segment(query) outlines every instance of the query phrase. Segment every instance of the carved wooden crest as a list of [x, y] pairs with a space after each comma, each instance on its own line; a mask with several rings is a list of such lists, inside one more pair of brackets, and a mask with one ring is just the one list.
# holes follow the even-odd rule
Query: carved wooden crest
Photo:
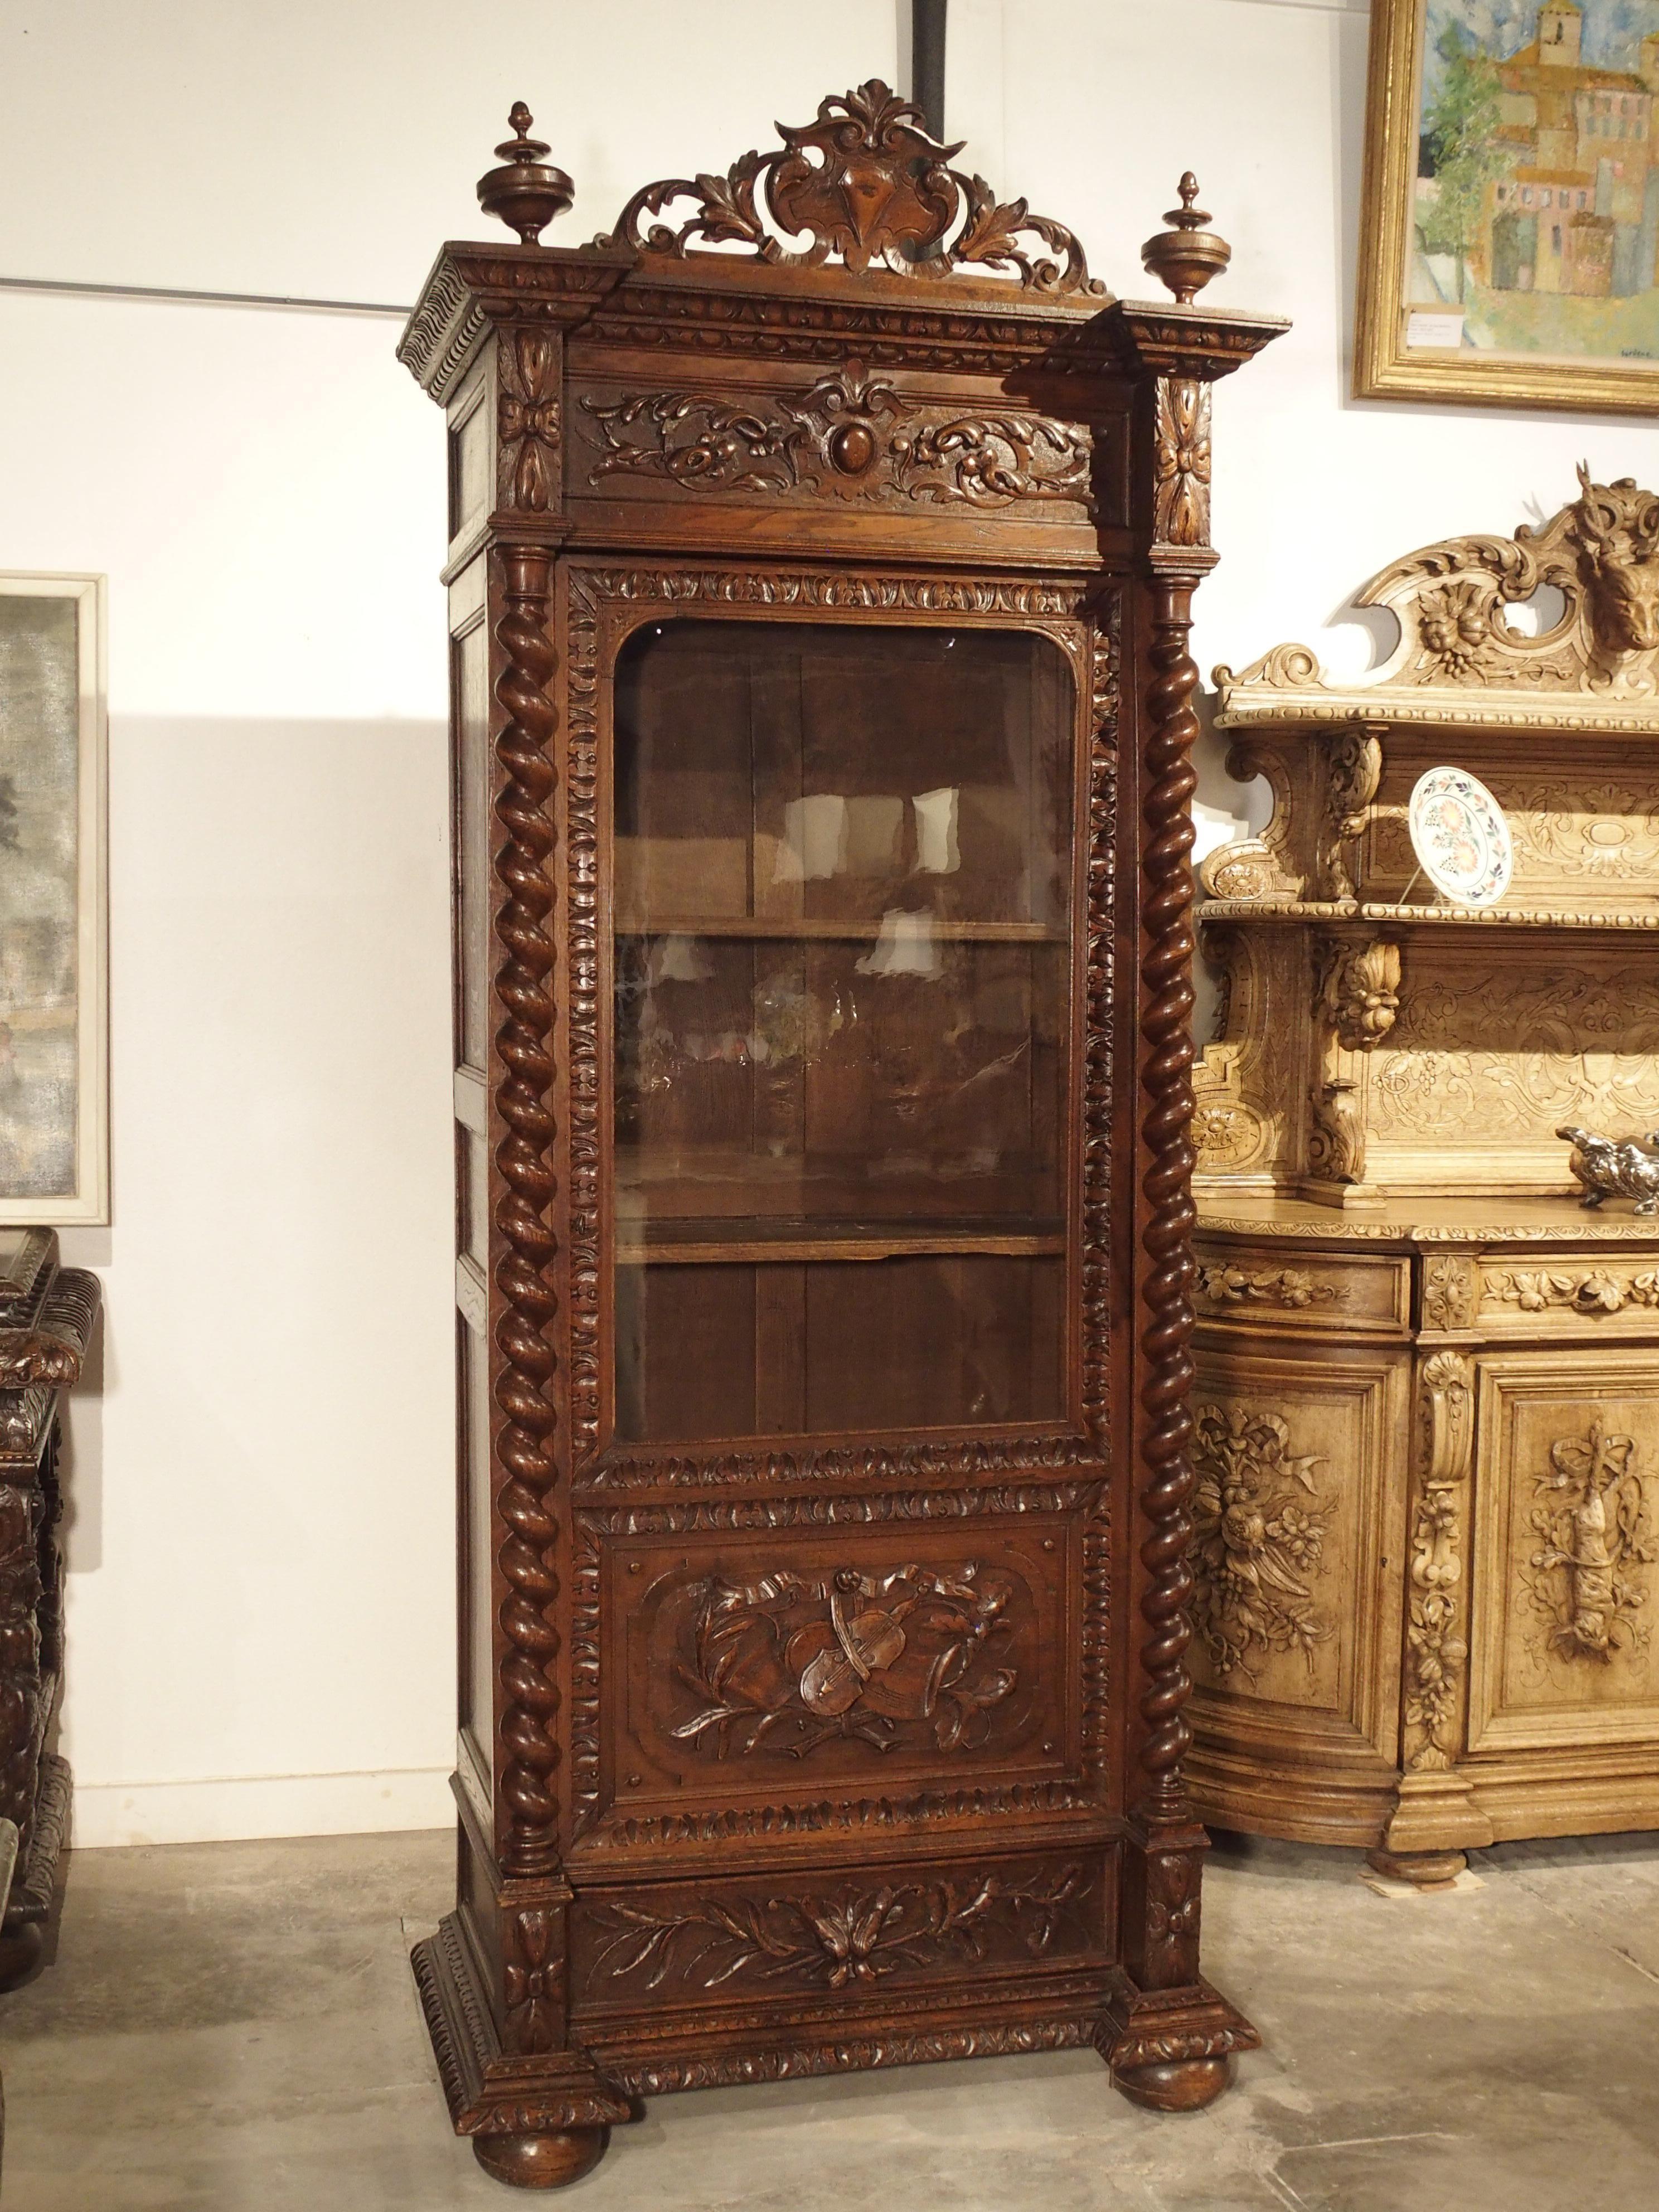
[[[691, 250], [746, 247], [774, 266], [814, 266], [836, 256], [855, 273], [878, 264], [901, 275], [942, 279], [966, 264], [1017, 276], [1021, 287], [1048, 293], [1081, 293], [1108, 300], [1106, 287], [1089, 276], [1081, 246], [1066, 227], [1030, 213], [1024, 199], [1001, 204], [984, 179], [950, 167], [962, 143], [945, 145], [928, 135], [921, 112], [874, 78], [846, 94], [825, 97], [811, 125], [777, 126], [782, 144], [765, 153], [749, 151], [725, 173], [657, 181], [635, 194], [599, 247], [623, 246], [684, 258]], [[658, 216], [678, 203], [690, 205], [683, 220], [641, 225], [641, 216]], [[1048, 252], [1034, 256], [1021, 238], [1036, 240]]]
[[[1226, 714], [1276, 711], [1280, 718], [1323, 720], [1371, 710], [1410, 716], [1413, 695], [1497, 690], [1524, 694], [1579, 693], [1612, 703], [1659, 698], [1659, 497], [1626, 478], [1600, 485], [1580, 466], [1580, 495], [1539, 528], [1521, 526], [1512, 538], [1474, 536], [1442, 541], [1396, 560], [1356, 595], [1356, 605], [1386, 607], [1400, 623], [1400, 641], [1385, 664], [1358, 682], [1340, 686], [1330, 683], [1307, 647], [1281, 645], [1237, 676], [1226, 666], [1214, 672]], [[1506, 611], [1548, 586], [1560, 592], [1564, 604], [1559, 618], [1534, 635], [1511, 625]]]

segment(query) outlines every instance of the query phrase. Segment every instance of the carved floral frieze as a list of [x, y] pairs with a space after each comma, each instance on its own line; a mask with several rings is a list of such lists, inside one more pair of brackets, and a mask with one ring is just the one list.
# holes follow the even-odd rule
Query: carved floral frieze
[[1483, 1294], [1486, 1304], [1513, 1307], [1522, 1313], [1540, 1313], [1558, 1308], [1589, 1316], [1617, 1314], [1629, 1308], [1659, 1309], [1659, 1269], [1621, 1270], [1612, 1267], [1577, 1268], [1540, 1267], [1526, 1269], [1487, 1269], [1484, 1274]]
[[1267, 1305], [1297, 1310], [1346, 1301], [1346, 1288], [1299, 1267], [1251, 1268], [1224, 1263], [1201, 1265], [1198, 1276], [1201, 1297], [1218, 1306]]
[[1030, 1959], [1089, 1947], [1085, 1908], [1091, 1879], [1083, 1865], [1071, 1864], [1020, 1874], [997, 1872], [911, 1883], [849, 1884], [823, 1897], [737, 1896], [676, 1901], [660, 1907], [620, 1901], [598, 1907], [591, 1917], [598, 1942], [586, 1979], [591, 1995], [623, 1983], [639, 1990], [684, 1987], [709, 1991], [742, 1984], [805, 1983], [857, 1996], [900, 1969], [925, 1969], [981, 1960], [999, 1937]]
[[696, 389], [668, 389], [580, 403], [602, 441], [587, 473], [590, 485], [616, 476], [648, 477], [692, 490], [785, 495], [803, 492], [866, 501], [951, 503], [994, 509], [1024, 501], [1088, 502], [1091, 445], [1087, 431], [1036, 415], [1012, 411], [976, 412], [903, 400], [892, 385], [852, 365], [798, 393], [751, 393], [739, 403]]
[[1237, 1672], [1254, 1683], [1261, 1661], [1272, 1655], [1300, 1651], [1311, 1668], [1314, 1650], [1334, 1632], [1331, 1616], [1315, 1604], [1310, 1580], [1321, 1564], [1330, 1509], [1320, 1498], [1313, 1473], [1323, 1455], [1291, 1452], [1289, 1424], [1281, 1414], [1239, 1404], [1196, 1407], [1194, 1425], [1194, 1620], [1218, 1678]]

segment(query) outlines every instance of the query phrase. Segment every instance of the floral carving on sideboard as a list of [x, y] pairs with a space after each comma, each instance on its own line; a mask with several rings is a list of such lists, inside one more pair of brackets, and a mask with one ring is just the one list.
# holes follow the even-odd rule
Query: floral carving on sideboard
[[1015, 1689], [1019, 1675], [1004, 1659], [1013, 1583], [969, 1562], [950, 1574], [909, 1564], [875, 1575], [848, 1568], [816, 1576], [782, 1568], [752, 1582], [732, 1582], [714, 1576], [687, 1588], [692, 1607], [689, 1654], [677, 1667], [682, 1685], [696, 1699], [696, 1709], [671, 1729], [672, 1736], [723, 1758], [768, 1749], [804, 1758], [830, 1740], [854, 1737], [883, 1752], [902, 1745], [948, 1753], [981, 1747], [989, 1733], [990, 1717]]
[[1646, 1644], [1650, 1630], [1638, 1617], [1647, 1602], [1647, 1592], [1633, 1570], [1656, 1559], [1654, 1533], [1632, 1436], [1610, 1433], [1598, 1418], [1583, 1436], [1558, 1438], [1551, 1446], [1549, 1470], [1535, 1480], [1540, 1501], [1530, 1515], [1530, 1527], [1542, 1546], [1529, 1556], [1527, 1570], [1534, 1604], [1551, 1622], [1548, 1647], [1558, 1656], [1610, 1662], [1617, 1648]]
[[1334, 1623], [1316, 1606], [1309, 1580], [1321, 1561], [1328, 1526], [1328, 1507], [1322, 1507], [1313, 1472], [1324, 1455], [1291, 1453], [1290, 1425], [1280, 1414], [1242, 1405], [1207, 1404], [1195, 1408], [1193, 1453], [1194, 1472], [1194, 1619], [1218, 1678], [1238, 1673], [1253, 1684], [1263, 1658], [1299, 1650], [1311, 1670], [1314, 1650], [1334, 1633]]

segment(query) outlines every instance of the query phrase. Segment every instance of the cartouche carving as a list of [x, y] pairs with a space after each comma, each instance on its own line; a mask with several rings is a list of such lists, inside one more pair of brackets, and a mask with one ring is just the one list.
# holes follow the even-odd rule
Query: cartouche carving
[[627, 396], [611, 404], [583, 398], [604, 442], [587, 475], [591, 485], [617, 474], [659, 478], [695, 490], [830, 494], [847, 500], [963, 503], [990, 510], [1023, 501], [1088, 501], [1091, 446], [1089, 433], [1038, 416], [1013, 413], [979, 414], [903, 401], [889, 381], [866, 376], [855, 362], [797, 395], [753, 393], [738, 404], [695, 389], [672, 389]]
[[[945, 146], [927, 135], [922, 112], [875, 78], [844, 94], [826, 96], [811, 125], [779, 127], [782, 147], [743, 155], [727, 173], [659, 181], [635, 194], [599, 247], [623, 245], [683, 258], [693, 248], [743, 246], [774, 266], [809, 267], [837, 255], [854, 272], [878, 264], [896, 274], [937, 281], [968, 266], [1017, 273], [1023, 289], [1109, 298], [1103, 286], [1089, 277], [1081, 246], [1064, 226], [1030, 213], [1024, 199], [999, 204], [986, 181], [948, 167], [963, 142]], [[695, 210], [678, 227], [655, 222], [642, 233], [639, 221], [678, 203], [691, 203]], [[1027, 233], [1064, 260], [1034, 258], [1018, 243]], [[803, 252], [786, 248], [780, 234], [811, 239]]]
[[803, 1980], [859, 1995], [898, 1969], [982, 1960], [993, 1935], [1012, 1936], [1023, 1953], [1036, 1959], [1048, 1954], [1069, 1923], [1073, 1951], [1091, 1948], [1079, 1909], [1091, 1883], [1083, 1866], [1072, 1864], [1021, 1878], [999, 1874], [860, 1889], [849, 1885], [826, 1897], [714, 1899], [660, 1911], [621, 1902], [599, 1907], [592, 1917], [606, 1939], [595, 1954], [588, 1984], [642, 1978], [645, 1988], [682, 1985], [709, 1990], [735, 1983]]
[[1419, 1376], [1418, 1490], [1413, 1521], [1407, 1631], [1407, 1693], [1403, 1713], [1412, 1748], [1407, 1765], [1419, 1771], [1449, 1766], [1455, 1754], [1460, 1684], [1468, 1650], [1458, 1595], [1462, 1578], [1459, 1492], [1468, 1476], [1473, 1444], [1472, 1366], [1465, 1354], [1448, 1350], [1433, 1352], [1424, 1363]]
[[1650, 1632], [1638, 1618], [1649, 1595], [1632, 1570], [1658, 1557], [1633, 1437], [1607, 1432], [1600, 1419], [1592, 1421], [1585, 1436], [1558, 1438], [1551, 1446], [1549, 1471], [1534, 1480], [1543, 1501], [1531, 1513], [1530, 1526], [1542, 1545], [1527, 1562], [1534, 1601], [1552, 1623], [1547, 1646], [1557, 1656], [1609, 1662], [1620, 1645], [1644, 1645]]
[[1315, 1606], [1308, 1579], [1319, 1565], [1328, 1524], [1328, 1508], [1322, 1506], [1312, 1470], [1324, 1462], [1324, 1455], [1291, 1453], [1289, 1425], [1280, 1414], [1238, 1404], [1198, 1407], [1194, 1424], [1194, 1620], [1218, 1677], [1238, 1672], [1254, 1684], [1257, 1676], [1249, 1657], [1300, 1651], [1311, 1672], [1315, 1648], [1334, 1633], [1334, 1623]]
[[781, 1568], [757, 1582], [734, 1583], [714, 1578], [688, 1587], [684, 1601], [692, 1613], [690, 1661], [678, 1670], [697, 1707], [669, 1733], [724, 1759], [759, 1749], [803, 1759], [829, 1740], [854, 1736], [881, 1751], [921, 1739], [943, 1753], [976, 1749], [987, 1740], [991, 1711], [1010, 1695], [1019, 1680], [1016, 1668], [999, 1662], [1009, 1632], [1005, 1614], [1014, 1589], [1006, 1576], [985, 1573], [971, 1560], [951, 1576], [909, 1565], [875, 1576], [848, 1568], [816, 1577]]

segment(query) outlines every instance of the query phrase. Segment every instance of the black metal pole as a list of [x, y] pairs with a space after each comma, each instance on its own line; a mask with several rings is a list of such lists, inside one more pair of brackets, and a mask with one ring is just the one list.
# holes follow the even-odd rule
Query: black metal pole
[[945, 137], [945, 88], [947, 0], [911, 0], [911, 98], [922, 111], [933, 136], [942, 140]]

